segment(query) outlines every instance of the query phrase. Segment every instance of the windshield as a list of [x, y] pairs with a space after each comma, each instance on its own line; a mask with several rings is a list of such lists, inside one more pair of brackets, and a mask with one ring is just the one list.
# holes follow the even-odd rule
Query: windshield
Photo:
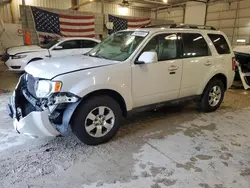
[[91, 50], [88, 54], [89, 56], [106, 59], [111, 60], [119, 61], [123, 61], [127, 59], [135, 50], [147, 35], [149, 33], [145, 32], [129, 31], [125, 31], [123, 32], [119, 32], [111, 35], [106, 39], [98, 45]]
[[59, 42], [59, 40], [54, 40], [50, 41], [50, 42], [46, 44], [42, 44], [41, 47], [45, 49], [49, 49]]

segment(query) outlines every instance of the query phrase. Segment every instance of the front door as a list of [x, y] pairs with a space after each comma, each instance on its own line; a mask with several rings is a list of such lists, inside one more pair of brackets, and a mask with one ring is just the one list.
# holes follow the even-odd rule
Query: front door
[[180, 88], [182, 71], [182, 59], [179, 58], [178, 48], [178, 44], [177, 35], [172, 33], [166, 34], [159, 34], [155, 36], [146, 44], [144, 48], [140, 54], [147, 51], [155, 51], [158, 56], [158, 61], [154, 63], [136, 65], [135, 63], [132, 67], [132, 93], [134, 101], [134, 107], [137, 107], [157, 103], [175, 99], [179, 97]]

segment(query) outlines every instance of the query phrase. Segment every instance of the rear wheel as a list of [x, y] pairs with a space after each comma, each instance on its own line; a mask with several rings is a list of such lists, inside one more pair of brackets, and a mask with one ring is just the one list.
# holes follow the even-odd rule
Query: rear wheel
[[197, 107], [199, 111], [206, 112], [212, 112], [218, 109], [220, 106], [224, 98], [225, 87], [222, 81], [217, 79], [214, 79], [210, 81], [204, 90], [203, 94], [202, 94], [201, 98], [198, 102]]
[[108, 96], [97, 96], [90, 98], [83, 103], [79, 107], [76, 112], [73, 118], [72, 123], [72, 129], [75, 135], [84, 143], [90, 145], [97, 145], [109, 141], [116, 133], [119, 129], [122, 115], [121, 109], [119, 105], [115, 100]]

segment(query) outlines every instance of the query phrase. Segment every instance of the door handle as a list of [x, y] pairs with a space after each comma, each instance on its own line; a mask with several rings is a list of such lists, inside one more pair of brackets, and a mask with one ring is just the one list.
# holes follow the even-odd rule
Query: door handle
[[209, 66], [213, 64], [209, 61], [208, 61], [203, 64], [207, 66]]
[[177, 70], [179, 68], [177, 66], [171, 65], [168, 69], [170, 72], [173, 71]]

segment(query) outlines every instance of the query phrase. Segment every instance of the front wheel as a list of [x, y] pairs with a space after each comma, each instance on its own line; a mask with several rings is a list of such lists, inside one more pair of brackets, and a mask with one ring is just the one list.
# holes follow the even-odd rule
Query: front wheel
[[81, 104], [77, 110], [73, 118], [71, 126], [72, 126], [72, 130], [79, 140], [88, 145], [97, 145], [109, 141], [116, 133], [119, 129], [122, 115], [121, 109], [119, 105], [115, 100], [108, 96], [96, 96], [88, 99]]
[[203, 94], [202, 94], [201, 98], [198, 102], [197, 107], [199, 111], [206, 112], [212, 112], [218, 109], [220, 106], [224, 98], [225, 87], [222, 81], [217, 79], [214, 79], [210, 81], [204, 90]]

